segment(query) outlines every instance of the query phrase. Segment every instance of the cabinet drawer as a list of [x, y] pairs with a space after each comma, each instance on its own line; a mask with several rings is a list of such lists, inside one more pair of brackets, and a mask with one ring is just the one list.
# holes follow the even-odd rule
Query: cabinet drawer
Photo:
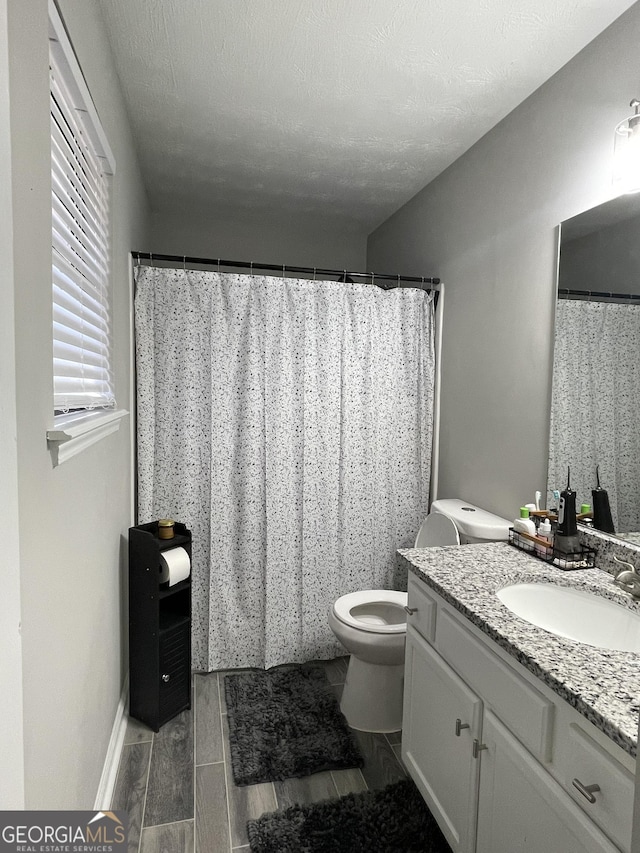
[[[579, 724], [571, 723], [568, 727], [569, 749], [564, 760], [563, 776], [566, 789], [578, 805], [618, 844], [625, 850], [630, 849], [634, 795], [634, 779], [632, 774], [588, 734]], [[574, 778], [584, 786], [598, 785], [600, 790], [591, 794], [596, 799], [593, 803], [573, 785]]]
[[555, 708], [554, 704], [523, 679], [478, 638], [462, 625], [455, 616], [442, 607], [438, 615], [437, 638], [437, 647], [453, 668], [476, 690], [484, 697], [491, 697], [486, 703], [530, 751], [539, 759], [546, 762], [550, 762]]
[[413, 627], [430, 643], [434, 643], [436, 618], [436, 601], [429, 593], [426, 584], [410, 574], [408, 582], [408, 607], [415, 612], [407, 614], [407, 624]]

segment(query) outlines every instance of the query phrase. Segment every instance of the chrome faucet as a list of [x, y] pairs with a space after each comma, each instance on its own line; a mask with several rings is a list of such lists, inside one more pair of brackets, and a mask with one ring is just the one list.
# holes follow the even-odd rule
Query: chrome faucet
[[618, 559], [616, 556], [613, 556], [614, 561], [629, 568], [619, 571], [615, 577], [614, 584], [618, 586], [626, 592], [630, 594], [634, 599], [640, 599], [640, 575], [632, 564]]

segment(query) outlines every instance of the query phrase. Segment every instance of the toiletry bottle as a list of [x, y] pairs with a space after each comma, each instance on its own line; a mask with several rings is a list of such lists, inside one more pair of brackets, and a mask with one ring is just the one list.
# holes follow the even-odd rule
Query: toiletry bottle
[[576, 510], [576, 492], [570, 489], [570, 469], [568, 469], [568, 475], [567, 486], [565, 490], [561, 492], [558, 513], [558, 521], [554, 544], [555, 550], [565, 554], [576, 552], [580, 550], [579, 536], [577, 531]]
[[[529, 511], [527, 507], [520, 507], [520, 516], [514, 520], [513, 529], [518, 533], [526, 533], [532, 536], [535, 536], [536, 530], [534, 522], [529, 517]], [[524, 550], [534, 550], [534, 543], [522, 536], [520, 543]]]
[[529, 517], [534, 524], [534, 536], [539, 522], [538, 516], [535, 516], [536, 508], [535, 503], [529, 503], [525, 504], [525, 508], [529, 510]]
[[593, 526], [593, 516], [591, 508], [591, 505], [587, 503], [582, 503], [580, 509], [580, 520], [583, 525], [588, 526]]
[[538, 528], [537, 535], [539, 539], [546, 540], [546, 545], [540, 543], [536, 543], [536, 553], [541, 557], [546, 558], [550, 556], [550, 550], [553, 544], [553, 536], [551, 524], [548, 518], [544, 518], [541, 522]]

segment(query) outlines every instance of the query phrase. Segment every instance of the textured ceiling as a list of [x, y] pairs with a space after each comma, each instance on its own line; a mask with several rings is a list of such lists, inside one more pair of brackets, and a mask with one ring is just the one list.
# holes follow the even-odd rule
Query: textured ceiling
[[317, 215], [370, 231], [433, 179], [630, 6], [634, 0], [97, 0], [104, 15], [153, 209], [195, 210], [216, 216], [237, 208], [247, 215], [284, 212], [296, 216]]

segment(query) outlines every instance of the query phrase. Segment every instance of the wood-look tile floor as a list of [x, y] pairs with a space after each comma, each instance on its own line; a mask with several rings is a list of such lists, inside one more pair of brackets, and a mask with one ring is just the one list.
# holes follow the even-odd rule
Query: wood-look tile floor
[[[223, 672], [194, 676], [192, 708], [168, 723], [156, 734], [135, 719], [129, 721], [111, 808], [128, 810], [130, 823], [129, 853], [250, 853], [245, 825], [248, 819], [297, 803], [314, 802], [368, 789], [378, 789], [407, 775], [400, 762], [400, 731], [389, 735], [355, 732], [365, 762], [363, 769], [320, 772], [304, 778], [240, 787], [234, 784], [231, 770], [223, 678]], [[341, 694], [347, 668], [347, 657], [324, 662], [329, 680], [337, 695]]]

